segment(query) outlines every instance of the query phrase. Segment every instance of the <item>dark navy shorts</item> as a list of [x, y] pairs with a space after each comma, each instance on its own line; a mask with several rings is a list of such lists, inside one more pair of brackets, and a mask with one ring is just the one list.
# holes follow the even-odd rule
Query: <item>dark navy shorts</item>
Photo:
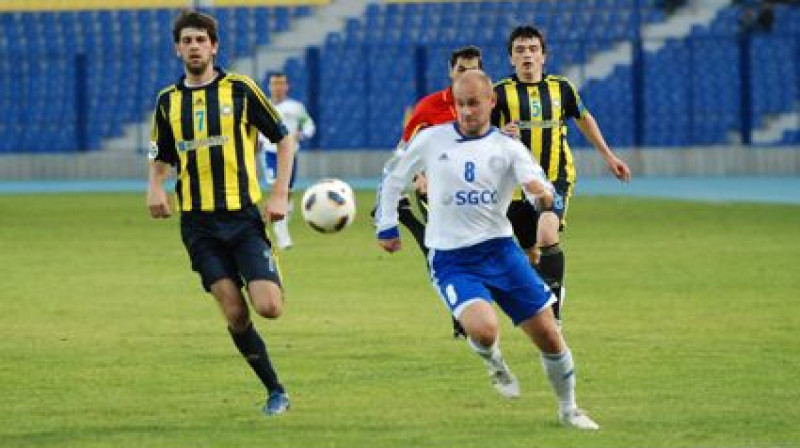
[[[512, 225], [515, 238], [521, 247], [525, 250], [529, 250], [535, 246], [539, 214], [535, 209], [532, 204], [525, 199], [512, 201], [507, 212], [507, 216]], [[560, 219], [560, 230], [563, 230], [566, 224], [565, 218], [568, 206], [570, 189], [571, 184], [565, 181], [561, 182], [557, 181], [553, 183], [557, 193], [562, 197], [563, 203], [563, 207], [557, 208], [553, 210]]]
[[190, 257], [192, 269], [199, 273], [204, 288], [208, 292], [212, 284], [223, 278], [231, 278], [239, 288], [254, 280], [266, 280], [281, 285], [279, 272], [269, 240], [266, 235], [265, 224], [257, 207], [252, 205], [238, 211], [226, 211], [204, 212], [198, 211], [182, 212], [180, 222], [182, 239]]

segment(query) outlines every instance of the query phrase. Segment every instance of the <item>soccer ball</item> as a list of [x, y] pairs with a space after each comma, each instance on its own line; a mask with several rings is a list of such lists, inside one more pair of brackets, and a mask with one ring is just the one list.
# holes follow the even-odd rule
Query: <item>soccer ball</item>
[[311, 186], [306, 190], [302, 198], [302, 216], [306, 223], [312, 228], [322, 233], [334, 233], [340, 231], [352, 223], [355, 217], [355, 200], [352, 188], [346, 183], [337, 179], [322, 179]]

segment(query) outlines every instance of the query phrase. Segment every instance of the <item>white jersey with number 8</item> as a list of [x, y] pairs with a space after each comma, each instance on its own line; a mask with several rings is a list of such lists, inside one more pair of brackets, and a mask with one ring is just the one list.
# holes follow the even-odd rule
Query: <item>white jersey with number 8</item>
[[505, 215], [516, 186], [537, 180], [552, 188], [541, 168], [533, 159], [529, 151], [518, 141], [499, 132], [498, 128], [491, 128], [484, 136], [466, 137], [459, 132], [454, 122], [424, 129], [410, 143], [395, 165], [389, 169], [381, 183], [376, 218], [378, 232], [397, 226], [398, 217], [396, 206], [404, 187], [415, 174], [423, 170], [427, 173], [429, 213], [424, 245], [432, 249], [447, 250], [471, 246], [491, 239], [512, 236], [512, 228]]

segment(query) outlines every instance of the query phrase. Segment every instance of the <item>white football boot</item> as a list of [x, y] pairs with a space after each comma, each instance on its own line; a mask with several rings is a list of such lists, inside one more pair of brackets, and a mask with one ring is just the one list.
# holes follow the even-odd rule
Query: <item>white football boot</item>
[[559, 420], [561, 424], [567, 426], [582, 430], [599, 430], [600, 426], [587, 415], [585, 411], [577, 408], [574, 408], [569, 410], [559, 412]]
[[498, 393], [503, 397], [509, 399], [518, 398], [520, 395], [520, 386], [518, 380], [510, 370], [507, 364], [504, 361], [501, 369], [489, 368], [488, 373], [492, 384]]

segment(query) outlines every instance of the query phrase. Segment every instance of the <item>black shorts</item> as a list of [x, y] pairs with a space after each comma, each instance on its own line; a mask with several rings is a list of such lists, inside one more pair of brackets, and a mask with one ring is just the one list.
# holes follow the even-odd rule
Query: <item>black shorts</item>
[[230, 278], [239, 288], [253, 280], [266, 280], [281, 285], [277, 264], [271, 249], [271, 244], [266, 235], [265, 224], [257, 207], [252, 205], [238, 211], [196, 212], [181, 212], [181, 237], [190, 257], [192, 269], [199, 273], [204, 288], [208, 292], [212, 284], [221, 279]]
[[[536, 243], [536, 237], [539, 214], [532, 205], [525, 199], [512, 201], [507, 212], [507, 216], [512, 225], [514, 235], [520, 245], [524, 250], [528, 250], [534, 247]], [[570, 184], [565, 181], [555, 181], [553, 184], [557, 193], [563, 197], [564, 201], [564, 208], [556, 212], [560, 220], [560, 226], [559, 230], [563, 230], [566, 222], [565, 218], [568, 207], [569, 195], [571, 192]]]

